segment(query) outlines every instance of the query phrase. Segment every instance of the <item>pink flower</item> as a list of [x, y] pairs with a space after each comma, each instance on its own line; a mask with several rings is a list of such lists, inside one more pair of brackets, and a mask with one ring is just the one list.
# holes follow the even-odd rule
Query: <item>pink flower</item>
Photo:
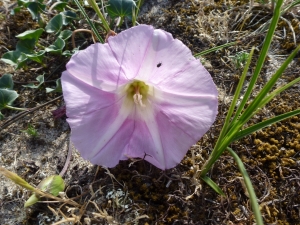
[[63, 72], [62, 79], [63, 92], [67, 110], [68, 122], [71, 128], [71, 140], [84, 158], [95, 164], [110, 167], [116, 166], [120, 160], [125, 160], [129, 158], [143, 158], [162, 170], [174, 167], [182, 160], [190, 146], [194, 144], [201, 138], [214, 122], [217, 112], [217, 91], [210, 75], [197, 59], [192, 56], [191, 52], [181, 41], [174, 39], [170, 33], [145, 25], [140, 25], [122, 32], [116, 36], [108, 38], [108, 43], [102, 44], [94, 44], [72, 56], [67, 65], [67, 70]]

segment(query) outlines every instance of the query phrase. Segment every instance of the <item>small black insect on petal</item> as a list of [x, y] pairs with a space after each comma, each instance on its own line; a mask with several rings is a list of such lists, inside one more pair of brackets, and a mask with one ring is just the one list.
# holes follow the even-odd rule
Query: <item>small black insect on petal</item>
[[157, 64], [158, 69], [162, 64], [161, 62]]

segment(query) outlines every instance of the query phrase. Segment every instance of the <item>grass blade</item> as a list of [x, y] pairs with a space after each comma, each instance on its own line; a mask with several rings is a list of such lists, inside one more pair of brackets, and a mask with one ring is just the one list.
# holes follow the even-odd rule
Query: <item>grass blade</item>
[[83, 15], [87, 21], [89, 25], [90, 25], [93, 32], [97, 38], [101, 43], [104, 43], [104, 41], [99, 34], [99, 33], [94, 25], [91, 21], [90, 19], [83, 8], [80, 4], [78, 0], [74, 0], [75, 4], [76, 4], [80, 11]]
[[273, 36], [280, 14], [280, 10], [283, 0], [278, 0], [275, 8], [270, 27], [264, 42], [256, 67], [249, 85], [242, 101], [237, 110], [236, 116], [235, 116], [234, 120], [231, 125], [228, 132], [223, 137], [215, 147], [210, 156], [201, 169], [200, 178], [204, 177], [213, 165], [227, 148], [241, 128], [246, 122], [246, 120], [240, 120], [238, 117], [244, 108], [245, 105], [249, 98], [253, 88], [256, 82], [264, 62], [267, 55], [268, 50], [272, 40]]
[[104, 28], [105, 28], [107, 34], [108, 32], [109, 34], [110, 29], [109, 25], [105, 18], [101, 12], [95, 0], [88, 0], [89, 6], [90, 4], [92, 8], [93, 8], [100, 19], [102, 23]]
[[[266, 99], [265, 96], [268, 96], [268, 93], [272, 88], [283, 73], [284, 71], [296, 55], [300, 49], [300, 44], [291, 54], [276, 72], [262, 89], [259, 93], [247, 108], [244, 113], [240, 116], [239, 121], [238, 123], [243, 124], [244, 124], [257, 112], [259, 108], [261, 108], [273, 98], [267, 97]], [[276, 93], [272, 92], [271, 96], [281, 93], [277, 90]], [[285, 89], [279, 89], [283, 91]]]
[[244, 108], [250, 96], [256, 82], [261, 70], [265, 60], [269, 48], [278, 22], [280, 15], [280, 9], [283, 2], [283, 0], [278, 0], [278, 1], [275, 8], [271, 23], [262, 48], [258, 60], [256, 67], [253, 73], [253, 75], [245, 94], [237, 110], [237, 112], [233, 121], [236, 121], [240, 114]]
[[235, 137], [233, 141], [236, 141], [240, 139], [265, 127], [270, 125], [288, 118], [294, 116], [298, 114], [300, 114], [300, 109], [299, 109], [283, 114], [280, 115], [264, 121], [249, 127], [239, 132]]
[[294, 80], [283, 86], [278, 88], [271, 93], [267, 96], [261, 101], [261, 105], [263, 106], [265, 105], [272, 100], [275, 96], [279, 94], [283, 91], [290, 87], [296, 83], [300, 81], [300, 77], [299, 77]]
[[210, 187], [214, 189], [214, 191], [223, 196], [225, 196], [225, 195], [219, 186], [212, 180], [207, 176], [202, 177], [200, 178], [207, 183]]
[[253, 212], [256, 220], [256, 224], [258, 225], [262, 225], [264, 224], [263, 221], [256, 195], [253, 187], [249, 176], [245, 168], [243, 163], [239, 157], [232, 149], [228, 147], [227, 149], [233, 157], [236, 162], [239, 169], [244, 179], [245, 184], [248, 192]]
[[226, 43], [226, 44], [214, 47], [207, 50], [201, 51], [203, 52], [197, 53], [193, 56], [196, 57], [196, 58], [207, 54], [213, 52], [214, 52], [223, 48], [232, 46], [237, 44], [237, 42], [229, 42], [231, 43]]
[[[249, 67], [254, 52], [254, 48], [253, 47], [250, 53], [246, 64], [243, 71], [242, 75], [240, 79], [236, 90], [231, 104], [225, 119], [225, 121], [219, 136], [217, 142], [215, 146], [215, 148], [218, 148], [220, 142], [228, 131], [228, 127], [230, 123], [230, 120], [232, 117], [233, 112], [236, 106], [237, 101], [240, 95], [241, 90], [243, 86]], [[231, 122], [233, 122], [232, 120]]]

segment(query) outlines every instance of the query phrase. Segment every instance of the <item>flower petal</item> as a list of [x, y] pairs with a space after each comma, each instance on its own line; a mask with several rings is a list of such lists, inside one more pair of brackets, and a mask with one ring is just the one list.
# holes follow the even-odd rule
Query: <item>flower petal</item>
[[[83, 158], [87, 159], [96, 164], [111, 167], [115, 166], [121, 158], [125, 158], [122, 151], [129, 142], [130, 135], [127, 134], [130, 129], [128, 126], [122, 129], [124, 122], [132, 110], [131, 110], [129, 106], [122, 108], [122, 103], [125, 96], [121, 96], [115, 93], [106, 92], [91, 86], [83, 82], [72, 75], [68, 71], [64, 71], [62, 78], [62, 85], [64, 93], [64, 97], [67, 107], [67, 116], [69, 117], [67, 120], [72, 130], [71, 139], [75, 146], [80, 151]], [[114, 148], [110, 148], [112, 144], [119, 145]], [[133, 129], [133, 123], [131, 123], [131, 129]], [[110, 159], [105, 158], [109, 156]]]
[[[195, 98], [190, 96], [180, 96], [168, 93], [163, 93], [166, 100], [165, 101], [161, 101], [157, 107], [160, 113], [161, 113], [168, 117], [168, 122], [174, 124], [194, 139], [195, 143], [205, 134], [215, 120], [217, 113], [217, 103], [218, 101], [216, 96], [204, 96]], [[167, 100], [173, 101], [173, 103], [171, 103]]]
[[152, 41], [153, 32], [154, 28], [152, 26], [140, 25], [135, 27], [128, 29], [115, 36], [108, 39], [108, 43], [111, 49], [115, 56], [118, 63], [122, 66], [122, 70], [128, 80], [134, 79], [137, 75], [140, 69], [140, 67], [143, 61], [144, 57], [146, 57], [148, 46]]
[[67, 107], [67, 111], [66, 113], [68, 117], [80, 117], [85, 114], [89, 114], [97, 110], [102, 110], [100, 109], [106, 108], [113, 104], [118, 100], [117, 96], [113, 93], [105, 92], [97, 88], [91, 86], [85, 83], [78, 79], [67, 71], [64, 71], [61, 78], [64, 97]]
[[[189, 148], [199, 140], [201, 136], [199, 132], [197, 138], [191, 136], [189, 131], [185, 130], [180, 127], [176, 123], [181, 121], [173, 115], [169, 115], [161, 112], [156, 115], [156, 119], [160, 133], [160, 139], [162, 140], [163, 150], [165, 160], [164, 164], [159, 166], [159, 168], [166, 169], [172, 168], [179, 164], [187, 152]], [[151, 163], [155, 164], [154, 163], [151, 158], [146, 159]]]
[[188, 96], [182, 96], [170, 93], [161, 93], [162, 98], [156, 102], [152, 102], [152, 110], [147, 109], [147, 114], [142, 117], [143, 121], [135, 121], [134, 130], [132, 136], [125, 152], [126, 155], [133, 157], [143, 158], [157, 167], [164, 170], [178, 165], [190, 147], [198, 141], [208, 130], [214, 121], [217, 113], [217, 97], [215, 96], [194, 97]]
[[139, 73], [135, 79], [139, 79], [145, 81], [155, 84], [169, 77], [182, 71], [190, 61], [195, 59], [192, 55], [190, 50], [180, 41], [173, 38], [171, 34], [159, 29], [154, 29], [152, 35], [152, 39], [148, 46], [147, 51], [140, 67]]
[[134, 121], [127, 120], [130, 110], [124, 110], [120, 109], [120, 103], [116, 101], [116, 103], [105, 108], [86, 114], [82, 115], [82, 117], [72, 117], [67, 119], [72, 131], [71, 138], [72, 141], [81, 154], [83, 158], [90, 160], [91, 162], [99, 165], [103, 165], [108, 167], [112, 167], [118, 164], [119, 160], [126, 158], [123, 150], [128, 143], [130, 139], [132, 131], [134, 128]]
[[[181, 71], [177, 73], [171, 74], [163, 79], [155, 78], [157, 79], [151, 78], [150, 82], [153, 83], [165, 92], [175, 93], [178, 95], [195, 97], [208, 96], [213, 96], [216, 100], [218, 93], [216, 87], [210, 75], [205, 68], [201, 65], [199, 61], [194, 59], [184, 66]], [[198, 104], [201, 104], [200, 100]]]
[[133, 132], [128, 145], [125, 150], [125, 155], [132, 158], [143, 158], [151, 163], [157, 167], [162, 169], [166, 169], [165, 166], [165, 156], [160, 135], [160, 131], [156, 122], [153, 111], [147, 109], [147, 114], [141, 119], [135, 120]]
[[126, 76], [122, 73], [120, 65], [115, 58], [115, 57], [108, 44], [101, 44], [97, 43], [88, 47], [84, 50], [80, 51], [74, 55], [73, 55], [67, 65], [67, 71], [81, 81], [90, 85], [106, 91], [114, 91], [120, 86], [127, 82]]

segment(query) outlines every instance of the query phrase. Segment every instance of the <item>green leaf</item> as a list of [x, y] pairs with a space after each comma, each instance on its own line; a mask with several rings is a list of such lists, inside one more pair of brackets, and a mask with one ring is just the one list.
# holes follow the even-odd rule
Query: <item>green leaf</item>
[[10, 11], [11, 16], [12, 15], [14, 15], [19, 12], [20, 12], [21, 8], [22, 7], [16, 7], [14, 8]]
[[[41, 181], [39, 185], [38, 186], [39, 189], [43, 191], [51, 194], [54, 196], [58, 196], [59, 192], [61, 192], [64, 190], [65, 186], [64, 180], [63, 180], [61, 176], [57, 175], [53, 175], [53, 176], [48, 177]], [[24, 206], [25, 208], [30, 206], [34, 204], [40, 200], [40, 197], [36, 194], [35, 193], [25, 202]]]
[[61, 176], [57, 175], [53, 175], [53, 176], [48, 177], [43, 180], [38, 186], [38, 188], [55, 196], [56, 196], [61, 192], [64, 190], [65, 186], [64, 181]]
[[45, 49], [46, 52], [57, 53], [55, 54], [60, 54], [62, 53], [62, 49], [63, 49], [65, 45], [65, 41], [62, 39], [58, 37], [54, 43]]
[[73, 53], [69, 50], [67, 50], [63, 52], [62, 53], [63, 56], [71, 57], [74, 53]]
[[0, 110], [0, 120], [3, 120], [4, 118], [4, 116], [1, 112]]
[[28, 39], [20, 40], [18, 41], [16, 46], [16, 50], [22, 53], [29, 54], [33, 53], [35, 47], [36, 41], [33, 37], [32, 39]]
[[56, 85], [55, 89], [51, 88], [46, 88], [46, 93], [55, 92], [62, 93], [61, 79], [60, 78], [56, 80]]
[[24, 65], [25, 65], [26, 60], [28, 59], [25, 54], [20, 52], [21, 51], [10, 51], [3, 54], [1, 60], [4, 61], [4, 62], [16, 67], [16, 69], [20, 68]]
[[50, 20], [45, 28], [46, 32], [49, 33], [57, 33], [62, 29], [63, 21], [63, 16], [60, 14], [59, 14], [55, 16]]
[[132, 0], [109, 0], [108, 3], [107, 9], [109, 16], [113, 18], [117, 17], [132, 16], [133, 7], [136, 7], [136, 5], [134, 1]]
[[[280, 9], [283, 2], [283, 0], [278, 0], [278, 1], [274, 10], [273, 16], [271, 22], [268, 32], [266, 36], [259, 56], [252, 76], [249, 84], [240, 104], [239, 105], [235, 115], [232, 122], [232, 126], [235, 126], [236, 123], [245, 123], [248, 122], [244, 119], [240, 120], [240, 116], [241, 112], [245, 109], [245, 106], [250, 97], [255, 85], [268, 53], [269, 48], [271, 44], [277, 24], [280, 17]], [[246, 111], [249, 111], [245, 113], [243, 113], [242, 117], [246, 117], [250, 112], [255, 110], [257, 109], [250, 109], [256, 105], [255, 101], [252, 101], [251, 105], [253, 106], [251, 107], [247, 107]], [[261, 94], [263, 90], [261, 90], [259, 95]], [[257, 101], [259, 96], [256, 96]], [[264, 85], [266, 86], [262, 89], [265, 89], [267, 85]]]
[[64, 11], [65, 7], [67, 4], [67, 2], [57, 2], [52, 5], [53, 9], [60, 11]]
[[68, 50], [65, 51], [61, 54], [68, 57], [72, 57], [71, 56], [79, 51], [79, 50], [78, 46], [76, 49], [75, 47], [72, 51]]
[[35, 193], [31, 195], [29, 199], [25, 202], [24, 207], [25, 208], [30, 206], [38, 202], [39, 201], [39, 197], [37, 197]]
[[0, 79], [0, 89], [5, 89], [12, 90], [14, 85], [12, 78], [12, 75], [10, 74], [4, 74]]
[[[201, 169], [200, 177], [204, 177], [211, 168], [215, 162], [216, 162], [232, 141], [237, 133], [239, 132], [242, 126], [246, 123], [248, 118], [241, 118], [244, 117], [249, 117], [244, 111], [241, 117], [239, 117], [245, 106], [250, 97], [251, 93], [253, 90], [259, 74], [261, 70], [267, 55], [274, 33], [278, 20], [280, 16], [280, 8], [283, 3], [283, 0], [277, 0], [269, 30], [266, 36], [256, 64], [256, 66], [247, 89], [244, 95], [242, 100], [237, 109], [234, 117], [227, 132], [222, 138], [217, 141], [219, 144], [215, 146], [207, 161], [204, 164]], [[249, 106], [245, 109], [248, 110]], [[253, 104], [253, 102], [249, 105]]]
[[[261, 106], [262, 107], [272, 100], [274, 97], [278, 95], [282, 92], [298, 82], [300, 82], [300, 77], [297, 78], [286, 84], [282, 86], [277, 88], [262, 99], [260, 104]], [[261, 109], [259, 108], [256, 110], [258, 111]]]
[[23, 6], [27, 7], [27, 5], [31, 2], [28, 0], [19, 0], [17, 1], [19, 6]]
[[222, 128], [220, 133], [216, 145], [215, 143], [215, 148], [217, 149], [222, 141], [225, 135], [227, 134], [228, 130], [234, 110], [237, 104], [238, 96], [239, 98], [245, 79], [247, 74], [251, 61], [254, 51], [254, 47], [253, 47], [249, 55], [247, 62], [245, 66], [242, 74], [240, 78], [232, 101], [228, 111]]
[[17, 0], [19, 6], [23, 6], [22, 5], [26, 7], [29, 6], [27, 5], [33, 2], [42, 3], [43, 3], [44, 0], [34, 0], [36, 1], [28, 0]]
[[64, 40], [66, 40], [71, 37], [73, 32], [70, 30], [65, 30], [61, 31], [58, 37]]
[[44, 82], [44, 75], [40, 75], [35, 79], [40, 83], [37, 85], [35, 85], [32, 83], [26, 85], [22, 85], [23, 87], [34, 88], [35, 89], [40, 87]]
[[44, 29], [40, 28], [36, 30], [29, 30], [22, 33], [16, 36], [18, 38], [22, 40], [27, 39], [35, 39], [35, 41], [37, 41], [42, 33], [43, 33]]
[[233, 56], [229, 56], [229, 58], [231, 58], [236, 68], [239, 69], [242, 67], [243, 67], [244, 63], [247, 62], [249, 55], [250, 54], [244, 51], [240, 51], [242, 52], [239, 52]]
[[27, 6], [28, 11], [31, 13], [33, 21], [34, 20], [39, 20], [40, 14], [40, 13], [44, 11], [46, 7], [47, 6], [43, 4], [38, 2], [29, 2], [29, 3], [24, 5], [26, 8]]
[[[241, 121], [245, 124], [251, 117], [255, 115], [257, 111], [258, 111], [262, 108], [277, 95], [281, 92], [276, 91], [274, 92], [269, 96], [268, 95], [269, 91], [270, 91], [277, 81], [282, 75], [285, 70], [292, 61], [293, 59], [298, 53], [300, 49], [300, 44], [289, 56], [285, 61], [272, 76], [269, 80], [256, 96], [254, 99], [246, 109], [239, 119]], [[280, 90], [283, 91], [284, 89]]]
[[300, 114], [300, 109], [298, 109], [296, 110], [282, 114], [264, 121], [256, 124], [245, 129], [241, 131], [235, 136], [233, 141], [236, 141], [242, 138], [259, 130], [263, 128], [291, 117], [296, 115]]
[[196, 58], [210, 53], [215, 52], [224, 48], [226, 48], [237, 44], [237, 42], [229, 42], [231, 43], [226, 43], [226, 44], [214, 47], [207, 50], [205, 50], [201, 52], [194, 55], [195, 58], [196, 56]]
[[30, 124], [29, 124], [26, 130], [21, 130], [21, 131], [26, 133], [32, 137], [34, 138], [38, 136], [38, 133], [36, 129]]
[[12, 104], [14, 100], [16, 100], [19, 95], [18, 95], [16, 91], [12, 90], [2, 89], [0, 89], [0, 110], [6, 108], [7, 106]]
[[239, 169], [244, 179], [244, 182], [249, 195], [250, 200], [252, 208], [253, 211], [255, 216], [256, 222], [257, 225], [263, 225], [263, 221], [259, 206], [255, 192], [249, 176], [246, 170], [242, 161], [239, 157], [231, 148], [227, 147], [227, 149], [233, 157], [236, 162]]
[[212, 180], [208, 177], [207, 176], [204, 176], [200, 178], [207, 183], [210, 187], [214, 189], [214, 191], [223, 196], [225, 196], [225, 195], [219, 186]]
[[141, 7], [144, 1], [145, 0], [137, 0], [135, 1], [137, 5], [134, 9], [133, 7], [132, 23], [132, 26], [135, 26], [136, 24], [136, 18], [137, 18]]
[[31, 54], [26, 54], [26, 56], [30, 59], [39, 63], [42, 63], [42, 61], [44, 57], [46, 51], [42, 50], [37, 53]]
[[67, 25], [74, 20], [78, 19], [77, 18], [77, 17], [76, 13], [75, 13], [71, 11], [65, 11], [60, 14], [63, 16], [63, 25]]

